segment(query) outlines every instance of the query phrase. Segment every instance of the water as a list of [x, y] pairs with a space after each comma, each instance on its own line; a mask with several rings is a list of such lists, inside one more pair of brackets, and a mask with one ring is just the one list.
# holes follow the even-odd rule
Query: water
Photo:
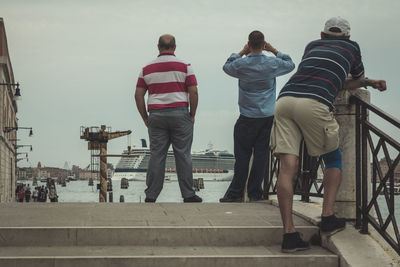
[[[56, 187], [59, 202], [99, 202], [99, 190], [96, 189], [96, 181], [94, 182], [94, 186], [88, 186], [88, 181], [70, 181], [65, 188], [57, 184]], [[123, 195], [125, 202], [137, 203], [144, 202], [145, 196], [144, 192], [146, 185], [144, 181], [129, 181], [129, 189], [120, 189], [120, 181], [112, 181], [113, 189], [113, 201], [118, 203], [120, 199], [120, 195]], [[203, 202], [219, 202], [219, 198], [223, 197], [231, 181], [204, 181], [204, 187], [206, 188], [195, 193], [203, 198]], [[178, 182], [174, 180], [169, 182], [164, 182], [164, 187], [156, 201], [158, 202], [183, 202], [179, 188]], [[20, 181], [24, 183], [31, 183], [31, 181]], [[38, 186], [46, 184], [38, 182]]]

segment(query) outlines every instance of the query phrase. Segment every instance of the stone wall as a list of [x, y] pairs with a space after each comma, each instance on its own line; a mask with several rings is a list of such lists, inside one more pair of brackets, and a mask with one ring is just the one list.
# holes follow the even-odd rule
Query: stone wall
[[[16, 117], [17, 109], [17, 105], [14, 96], [15, 91], [14, 87], [7, 85], [0, 85], [0, 202], [8, 202], [15, 201], [16, 171], [16, 155], [15, 146], [16, 144], [14, 140], [17, 138], [15, 130], [8, 133], [4, 132], [5, 127], [17, 127], [17, 121]], [[4, 24], [3, 19], [0, 17], [0, 83], [15, 83], [13, 73], [9, 56]]]

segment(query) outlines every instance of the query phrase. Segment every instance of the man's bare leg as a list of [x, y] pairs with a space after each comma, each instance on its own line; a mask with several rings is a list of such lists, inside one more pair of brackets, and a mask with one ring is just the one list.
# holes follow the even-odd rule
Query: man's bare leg
[[323, 203], [322, 216], [329, 216], [334, 214], [334, 206], [336, 198], [337, 193], [341, 182], [341, 174], [342, 174], [339, 168], [329, 168], [325, 170], [324, 175], [323, 181], [324, 189], [324, 194]]
[[344, 229], [346, 225], [345, 219], [341, 218], [337, 218], [334, 214], [334, 206], [337, 192], [339, 188], [341, 180], [341, 170], [336, 167], [331, 167], [325, 170], [323, 182], [324, 186], [324, 197], [323, 208], [320, 227], [321, 234], [326, 235], [331, 235]]
[[281, 216], [283, 224], [284, 229], [284, 233], [291, 233], [296, 232], [293, 222], [292, 214], [293, 198], [293, 180], [298, 170], [298, 158], [296, 155], [288, 154], [280, 154], [280, 170], [277, 181], [277, 194]]

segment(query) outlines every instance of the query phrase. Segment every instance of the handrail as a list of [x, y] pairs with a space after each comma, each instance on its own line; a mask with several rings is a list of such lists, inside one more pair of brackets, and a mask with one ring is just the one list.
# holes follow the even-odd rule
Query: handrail
[[[368, 224], [372, 225], [377, 231], [400, 256], [400, 234], [395, 214], [394, 173], [395, 168], [400, 165], [400, 143], [369, 121], [368, 120], [368, 112], [374, 113], [381, 119], [386, 121], [399, 130], [400, 130], [400, 121], [377, 107], [364, 101], [354, 94], [349, 100], [356, 105], [356, 156], [357, 160], [356, 167], [356, 226], [361, 228], [360, 232], [364, 234], [368, 234]], [[382, 193], [388, 210], [387, 215], [382, 213], [382, 204], [377, 200]], [[368, 152], [372, 157], [372, 179], [369, 181], [368, 168], [370, 162], [368, 156]], [[388, 147], [390, 145], [397, 153], [396, 157], [391, 157]], [[375, 145], [371, 134], [373, 134], [379, 139]], [[384, 158], [379, 161], [378, 156], [380, 152], [384, 154]], [[381, 161], [386, 160], [384, 169], [381, 168]], [[390, 224], [393, 229], [393, 234], [388, 231]], [[368, 184], [372, 185], [372, 190], [368, 188]]]
[[366, 102], [356, 95], [351, 95], [350, 98], [350, 102], [352, 103], [359, 104], [365, 107], [369, 110], [375, 113], [384, 119], [393, 124], [397, 127], [400, 128], [400, 120], [397, 119], [391, 115], [384, 112], [383, 110], [376, 106], [372, 104]]

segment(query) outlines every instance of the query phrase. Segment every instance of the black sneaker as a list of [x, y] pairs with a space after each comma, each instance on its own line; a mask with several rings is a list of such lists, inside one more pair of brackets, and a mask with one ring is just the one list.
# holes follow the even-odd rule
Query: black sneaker
[[227, 197], [223, 196], [225, 197], [219, 199], [219, 202], [223, 203], [236, 202], [243, 202], [243, 199], [241, 198], [231, 198]]
[[293, 233], [287, 233], [283, 235], [282, 248], [282, 252], [288, 253], [298, 251], [310, 249], [310, 245], [309, 242], [303, 241], [300, 236], [299, 232], [295, 232]]
[[145, 200], [146, 203], [153, 203], [157, 201], [155, 199], [151, 199], [146, 197]]
[[194, 195], [194, 196], [186, 198], [185, 197], [183, 201], [186, 203], [190, 203], [197, 202], [199, 203], [202, 202], [202, 198], [198, 197], [200, 196]]
[[321, 235], [331, 236], [332, 235], [344, 229], [346, 224], [345, 221], [346, 220], [342, 218], [338, 218], [334, 215], [330, 215], [332, 216], [321, 216], [321, 222], [320, 227]]

